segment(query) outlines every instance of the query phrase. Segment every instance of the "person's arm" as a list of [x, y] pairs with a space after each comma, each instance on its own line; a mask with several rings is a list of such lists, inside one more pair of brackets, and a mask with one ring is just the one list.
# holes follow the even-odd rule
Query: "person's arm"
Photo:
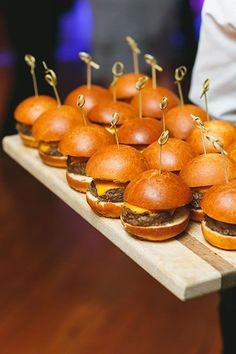
[[204, 107], [204, 102], [200, 98], [203, 83], [205, 79], [210, 78], [209, 103], [209, 112], [213, 117], [236, 122], [236, 0], [205, 0], [202, 12], [202, 22], [198, 50], [192, 75], [191, 87], [189, 97], [192, 102]]

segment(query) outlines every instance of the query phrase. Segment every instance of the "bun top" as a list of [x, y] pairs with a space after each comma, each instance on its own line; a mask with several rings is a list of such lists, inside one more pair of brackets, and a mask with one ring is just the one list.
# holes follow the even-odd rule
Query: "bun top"
[[87, 88], [87, 86], [86, 85], [82, 85], [70, 92], [67, 96], [65, 100], [65, 104], [77, 108], [77, 101], [78, 95], [84, 95], [85, 101], [85, 103], [83, 107], [84, 112], [87, 113], [98, 103], [101, 101], [107, 100], [111, 100], [112, 99], [112, 95], [109, 91], [109, 90], [100, 86], [96, 85], [91, 85], [91, 88]]
[[[159, 86], [155, 89], [149, 87], [145, 87], [142, 91], [142, 104], [143, 116], [155, 118], [161, 118], [162, 114], [160, 108], [160, 103], [163, 97], [167, 97], [168, 101], [168, 104], [167, 111], [175, 106], [179, 105], [180, 103], [179, 99], [178, 99], [177, 95], [168, 89], [167, 88]], [[131, 104], [136, 108], [134, 109], [138, 110], [138, 96], [136, 93], [136, 96], [132, 99]]]
[[[228, 122], [220, 120], [212, 120], [204, 123], [205, 127], [208, 131], [208, 134], [218, 138], [223, 144], [226, 149], [232, 142], [236, 140], [236, 127], [232, 124]], [[196, 152], [196, 153], [201, 154], [204, 152], [200, 130], [198, 128], [194, 128], [194, 129], [187, 140], [193, 147]], [[215, 152], [217, 151], [212, 144], [207, 138], [204, 138], [207, 153], [208, 152]]]
[[170, 132], [173, 137], [180, 139], [187, 139], [195, 127], [193, 120], [190, 115], [191, 114], [200, 117], [203, 122], [207, 121], [207, 116], [206, 112], [199, 107], [195, 105], [190, 104], [186, 104], [184, 105], [180, 105], [170, 109], [167, 113], [166, 116], [166, 127]]
[[119, 129], [118, 132], [118, 136], [119, 142], [123, 144], [144, 145], [148, 145], [152, 143], [157, 140], [160, 136], [162, 132], [162, 124], [155, 119], [149, 118], [140, 118], [142, 119], [136, 118], [138, 119], [126, 121]]
[[33, 124], [38, 117], [43, 113], [48, 110], [56, 107], [57, 105], [57, 101], [53, 98], [49, 96], [41, 95], [37, 96], [32, 96], [25, 99], [19, 103], [14, 112], [14, 116], [17, 121], [21, 123], [29, 125], [33, 125]]
[[76, 108], [70, 106], [62, 105], [47, 111], [42, 114], [35, 122], [33, 126], [32, 133], [34, 137], [37, 141], [60, 141], [67, 132], [76, 125], [82, 125], [84, 124], [81, 110], [78, 107]]
[[[116, 86], [116, 93], [117, 99], [129, 99], [133, 97], [133, 96], [137, 94], [136, 83], [138, 79], [146, 75], [141, 73], [135, 74], [137, 73], [128, 73], [119, 77]], [[146, 84], [146, 87], [149, 86], [151, 87], [152, 83], [151, 79], [149, 79]], [[110, 89], [111, 91], [111, 86]]]
[[88, 119], [93, 122], [101, 124], [111, 124], [112, 118], [112, 114], [116, 112], [118, 113], [120, 117], [117, 125], [119, 125], [123, 124], [125, 120], [129, 119], [133, 119], [137, 116], [134, 108], [129, 104], [124, 102], [103, 101], [94, 106], [90, 111], [88, 114]]
[[69, 131], [60, 142], [59, 147], [60, 152], [64, 155], [68, 155], [76, 157], [89, 157], [93, 155], [101, 146], [105, 146], [110, 144], [114, 144], [115, 142], [114, 136], [106, 131], [104, 128], [97, 126], [90, 125], [86, 126], [78, 126]]
[[[180, 175], [189, 187], [201, 187], [214, 185], [224, 183], [225, 179], [224, 168], [224, 162], [221, 154], [215, 153], [209, 153], [205, 155], [199, 155], [193, 159], [181, 170]], [[225, 155], [225, 161], [227, 168], [229, 180], [236, 178], [236, 163]]]
[[96, 179], [106, 180], [125, 183], [130, 181], [136, 177], [138, 173], [141, 173], [149, 168], [148, 164], [143, 156], [139, 151], [132, 147], [128, 146], [122, 145], [118, 148], [117, 145], [112, 145], [99, 149], [89, 160], [86, 166], [86, 175], [92, 177]]
[[201, 206], [204, 212], [209, 216], [219, 221], [229, 223], [236, 224], [236, 180], [232, 180], [231, 182], [211, 187], [205, 194], [201, 202]]
[[160, 174], [158, 170], [148, 170], [140, 175], [132, 181], [130, 183], [127, 187], [124, 194], [124, 201], [136, 206], [151, 210], [164, 210], [171, 209], [183, 206], [189, 203], [192, 198], [192, 194], [190, 189], [179, 176], [169, 172], [164, 172]]
[[[166, 144], [162, 146], [162, 159], [161, 161], [162, 169], [168, 171], [177, 171], [181, 170], [184, 166], [196, 156], [195, 152], [189, 144], [181, 140], [173, 138], [169, 138]], [[149, 146], [145, 149], [144, 148], [143, 154], [150, 166], [150, 168], [160, 168], [160, 159], [159, 155], [160, 151], [160, 146], [157, 141]]]

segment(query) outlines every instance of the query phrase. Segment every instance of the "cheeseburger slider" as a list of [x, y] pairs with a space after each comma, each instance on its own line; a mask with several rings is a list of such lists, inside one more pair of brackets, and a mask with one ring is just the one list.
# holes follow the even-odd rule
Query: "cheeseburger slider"
[[124, 191], [128, 183], [129, 182], [136, 177], [136, 175], [148, 169], [149, 167], [145, 159], [139, 151], [129, 146], [121, 145], [119, 146], [115, 145], [112, 145], [99, 149], [88, 161], [86, 167], [86, 175], [93, 178], [93, 179], [86, 194], [86, 198], [89, 205], [97, 214], [108, 217], [117, 218], [120, 216], [121, 206], [123, 203], [123, 197]]
[[205, 194], [201, 202], [201, 206], [205, 214], [205, 218], [202, 222], [202, 232], [206, 240], [213, 245], [219, 248], [230, 250], [236, 250], [236, 180], [215, 186], [209, 189]]
[[169, 172], [165, 172], [161, 173], [157, 170], [149, 170], [137, 176], [127, 187], [124, 194], [124, 203], [121, 214], [121, 221], [125, 229], [131, 234], [143, 239], [154, 241], [162, 241], [173, 237], [179, 234], [186, 229], [189, 221], [189, 211], [186, 206], [191, 200], [192, 194], [189, 188], [180, 177]]

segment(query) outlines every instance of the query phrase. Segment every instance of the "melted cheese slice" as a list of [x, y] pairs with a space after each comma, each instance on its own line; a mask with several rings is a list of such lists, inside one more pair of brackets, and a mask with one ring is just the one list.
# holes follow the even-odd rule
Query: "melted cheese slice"
[[141, 214], [147, 212], [151, 213], [150, 212], [148, 209], [147, 209], [135, 206], [126, 202], [124, 203], [124, 207], [125, 207], [136, 213]]
[[48, 151], [49, 151], [50, 147], [51, 146], [47, 143], [43, 143], [45, 142], [41, 143], [40, 142], [39, 149], [39, 150], [45, 153]]
[[104, 195], [107, 191], [111, 189], [120, 188], [121, 185], [122, 187], [122, 184], [118, 184], [114, 182], [104, 181], [105, 182], [98, 181], [100, 182], [96, 182], [96, 186], [97, 194], [100, 196]]

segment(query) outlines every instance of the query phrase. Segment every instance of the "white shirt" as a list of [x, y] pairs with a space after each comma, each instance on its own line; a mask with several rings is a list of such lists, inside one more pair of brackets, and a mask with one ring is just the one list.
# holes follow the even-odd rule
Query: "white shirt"
[[236, 0], [205, 0], [202, 11], [202, 22], [198, 50], [192, 75], [191, 87], [189, 96], [192, 102], [204, 107], [204, 102], [200, 97], [202, 90], [202, 85], [205, 79], [210, 79], [210, 89], [208, 94], [209, 112], [213, 117], [227, 120], [232, 122], [236, 122]]

